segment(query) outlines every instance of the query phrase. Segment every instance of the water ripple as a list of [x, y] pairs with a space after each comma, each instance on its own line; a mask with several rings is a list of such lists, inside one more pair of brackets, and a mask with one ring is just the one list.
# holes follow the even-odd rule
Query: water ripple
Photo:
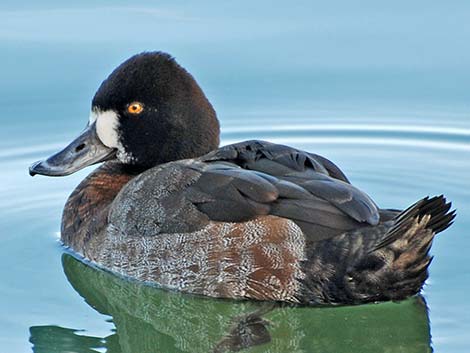
[[43, 144], [39, 145], [27, 146], [16, 146], [5, 148], [0, 151], [0, 160], [3, 159], [7, 160], [10, 159], [15, 159], [23, 157], [32, 156], [42, 154], [53, 151], [58, 150], [66, 145], [65, 141], [64, 143]]
[[[303, 131], [328, 132], [348, 131], [351, 132], [392, 132], [409, 133], [450, 135], [465, 136], [470, 137], [470, 129], [458, 127], [425, 126], [419, 125], [412, 125], [408, 126], [385, 124], [377, 124], [373, 125], [369, 124], [297, 124], [293, 125], [283, 124], [279, 124], [269, 128], [268, 131]], [[252, 125], [248, 127], [232, 127], [223, 129], [225, 133], [252, 132], [262, 132], [267, 130], [266, 126], [258, 125]]]
[[302, 144], [309, 143], [335, 145], [352, 145], [395, 146], [450, 150], [470, 151], [470, 129], [459, 127], [444, 127], [412, 125], [408, 126], [384, 124], [371, 125], [367, 124], [300, 124], [292, 125], [280, 124], [268, 128], [260, 125], [224, 128], [222, 135], [224, 143], [233, 143], [247, 137], [264, 139], [279, 143], [291, 143]]

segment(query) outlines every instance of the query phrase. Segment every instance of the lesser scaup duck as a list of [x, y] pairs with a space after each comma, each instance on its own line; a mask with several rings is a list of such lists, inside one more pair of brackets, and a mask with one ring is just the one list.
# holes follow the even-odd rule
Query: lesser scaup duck
[[398, 300], [418, 293], [428, 275], [429, 251], [434, 235], [446, 229], [453, 222], [454, 214], [443, 196], [422, 199], [405, 211], [380, 209], [368, 195], [353, 186], [337, 166], [323, 157], [289, 147], [261, 141], [247, 141], [219, 148], [219, 124], [214, 110], [193, 77], [166, 54], [159, 52], [138, 54], [124, 62], [102, 83], [93, 99], [89, 123], [81, 135], [63, 150], [44, 161], [37, 162], [30, 167], [30, 173], [57, 176], [67, 175], [98, 162], [106, 162], [94, 171], [73, 191], [64, 208], [61, 231], [62, 242], [96, 265], [128, 277], [191, 293], [215, 297], [280, 301], [305, 304], [354, 304], [375, 301]]

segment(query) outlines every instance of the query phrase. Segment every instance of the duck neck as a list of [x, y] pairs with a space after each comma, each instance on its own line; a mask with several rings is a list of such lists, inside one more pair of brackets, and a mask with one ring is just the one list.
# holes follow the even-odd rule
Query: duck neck
[[111, 204], [119, 192], [130, 180], [138, 174], [127, 171], [123, 165], [116, 162], [106, 162], [85, 178], [75, 189], [69, 197], [64, 207], [62, 218], [61, 231], [61, 239], [64, 244], [71, 247], [77, 252], [85, 256], [89, 243], [95, 239], [99, 239], [99, 235], [103, 233], [107, 223], [107, 214]]

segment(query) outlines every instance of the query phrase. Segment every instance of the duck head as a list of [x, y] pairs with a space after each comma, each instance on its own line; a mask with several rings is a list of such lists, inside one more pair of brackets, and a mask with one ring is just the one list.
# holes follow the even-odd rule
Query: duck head
[[144, 170], [165, 162], [200, 156], [216, 148], [219, 143], [219, 125], [215, 111], [192, 76], [167, 54], [159, 52], [147, 52], [133, 56], [116, 68], [100, 86], [93, 99], [89, 121], [84, 131], [65, 148], [45, 160], [34, 163], [29, 170], [31, 175], [39, 174], [51, 176], [62, 176], [71, 174], [83, 168], [103, 161], [116, 160], [127, 166], [140, 170]]

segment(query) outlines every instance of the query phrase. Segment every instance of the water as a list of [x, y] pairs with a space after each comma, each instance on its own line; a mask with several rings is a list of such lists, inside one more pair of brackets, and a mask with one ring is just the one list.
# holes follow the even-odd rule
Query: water
[[[186, 352], [199, 352], [237, 350], [251, 345], [248, 352], [430, 352], [468, 352], [470, 305], [466, 297], [470, 281], [470, 267], [467, 261], [470, 243], [466, 233], [470, 226], [470, 162], [470, 52], [468, 48], [470, 4], [459, 0], [449, 4], [396, 1], [387, 5], [365, 0], [360, 6], [344, 0], [320, 5], [305, 1], [291, 5], [244, 1], [231, 4], [205, 1], [189, 6], [176, 1], [173, 5], [144, 2], [131, 6], [121, 2], [84, 2], [71, 6], [53, 0], [25, 3], [3, 1], [0, 5], [0, 116], [1, 122], [0, 137], [0, 352]], [[90, 169], [65, 178], [29, 178], [26, 166], [60, 148], [85, 126], [92, 95], [101, 81], [121, 61], [137, 51], [159, 49], [171, 52], [199, 81], [218, 112], [223, 130], [222, 143], [258, 138], [292, 145], [326, 156], [339, 164], [354, 184], [367, 191], [383, 207], [405, 207], [423, 196], [444, 193], [458, 210], [457, 222], [434, 242], [430, 279], [422, 292], [430, 312], [419, 297], [400, 303], [334, 308], [297, 308], [199, 298], [132, 284], [82, 265], [65, 254], [58, 240], [61, 210], [67, 196]]]

